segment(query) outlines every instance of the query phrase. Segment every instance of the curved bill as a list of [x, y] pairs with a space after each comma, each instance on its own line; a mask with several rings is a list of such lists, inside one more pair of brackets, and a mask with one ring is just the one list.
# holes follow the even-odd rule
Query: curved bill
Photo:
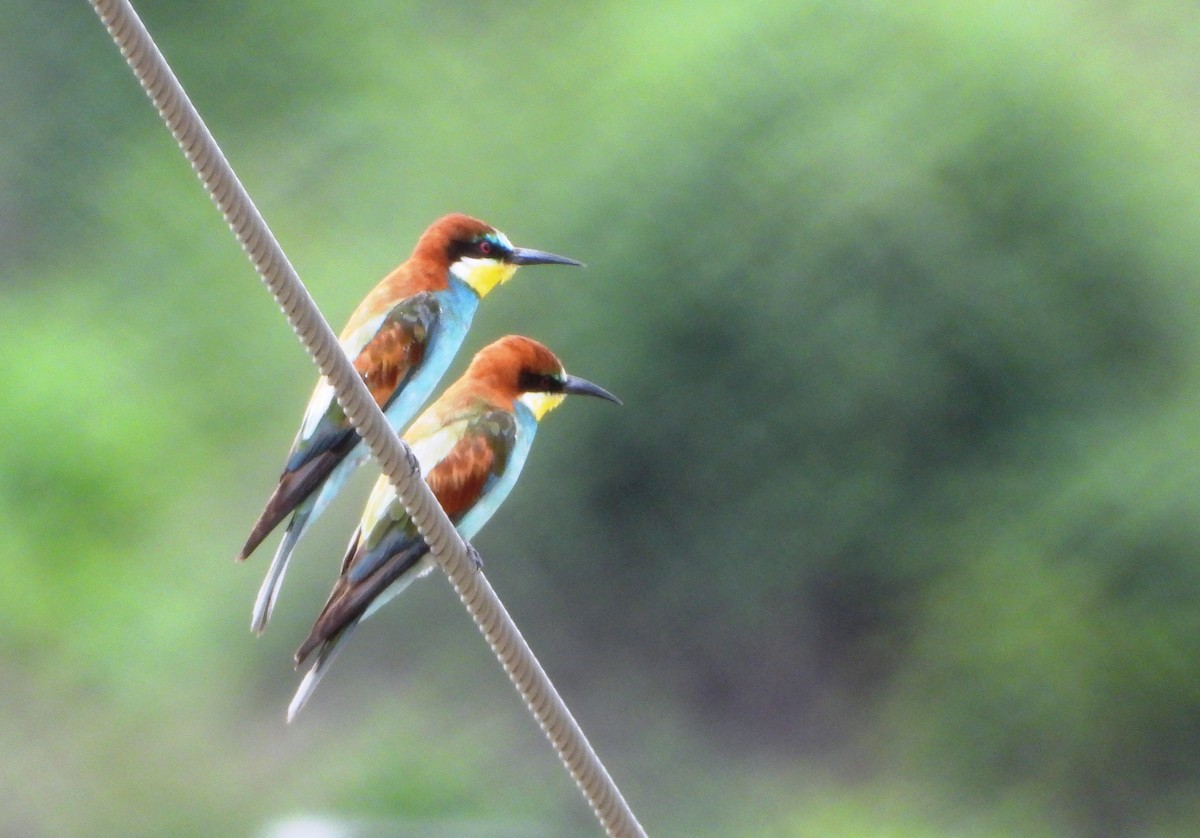
[[514, 247], [510, 261], [519, 266], [541, 264], [560, 264], [574, 266], [583, 266], [583, 263], [573, 259], [534, 249]]
[[562, 392], [568, 394], [593, 396], [614, 402], [623, 406], [621, 400], [601, 387], [585, 379], [570, 375], [567, 375], [564, 380]]

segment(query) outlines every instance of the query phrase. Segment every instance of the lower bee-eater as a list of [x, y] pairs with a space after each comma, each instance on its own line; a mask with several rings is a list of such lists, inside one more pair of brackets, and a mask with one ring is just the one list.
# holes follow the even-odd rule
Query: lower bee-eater
[[[410, 421], [441, 379], [464, 339], [481, 298], [513, 276], [519, 266], [539, 264], [581, 265], [575, 260], [541, 251], [513, 246], [504, 234], [480, 220], [454, 213], [435, 221], [421, 236], [410, 258], [385, 277], [357, 307], [340, 337], [340, 343], [393, 427], [400, 429]], [[260, 589], [252, 614], [252, 630], [261, 634], [269, 619], [290, 557], [301, 536], [369, 455], [335, 398], [332, 386], [323, 377], [315, 388], [277, 486], [237, 559], [245, 559], [280, 522], [292, 516]]]
[[[404, 436], [418, 460], [423, 477], [446, 513], [464, 539], [472, 538], [509, 494], [527, 458], [540, 420], [569, 394], [596, 396], [620, 403], [616, 397], [591, 382], [567, 374], [558, 358], [542, 344], [525, 337], [507, 336], [477, 352], [465, 374], [442, 394], [413, 424]], [[340, 575], [309, 636], [295, 654], [297, 666], [316, 655], [288, 710], [289, 722], [311, 695], [340, 647], [360, 621], [371, 614], [435, 565], [427, 546], [384, 476], [375, 485], [343, 561]]]

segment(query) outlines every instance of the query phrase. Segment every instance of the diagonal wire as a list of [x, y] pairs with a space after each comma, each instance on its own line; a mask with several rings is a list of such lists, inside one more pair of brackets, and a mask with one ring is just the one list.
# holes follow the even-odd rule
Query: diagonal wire
[[466, 546], [421, 477], [414, 456], [389, 425], [339, 345], [333, 333], [128, 0], [89, 0], [253, 265], [323, 375], [332, 383], [340, 404], [391, 483], [454, 588], [609, 836], [646, 836], [639, 823], [482, 572], [474, 570]]

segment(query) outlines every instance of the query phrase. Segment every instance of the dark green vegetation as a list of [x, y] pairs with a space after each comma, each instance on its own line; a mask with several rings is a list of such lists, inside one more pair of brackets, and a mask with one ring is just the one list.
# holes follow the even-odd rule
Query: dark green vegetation
[[[1200, 18], [1189, 2], [958, 4], [672, 3], [636, 13], [629, 4], [143, 3], [138, 7], [335, 328], [431, 219], [450, 209], [481, 215], [522, 243], [586, 260], [587, 271], [527, 270], [485, 302], [467, 350], [514, 330], [547, 342], [569, 367], [623, 397], [624, 410], [571, 402], [547, 421], [520, 487], [477, 542], [492, 580], [653, 835], [1190, 835], [1200, 814], [1200, 133], [1195, 87]], [[364, 627], [295, 727], [281, 722], [296, 677], [289, 657], [325, 596], [371, 476], [364, 474], [304, 543], [268, 636], [254, 641], [246, 624], [266, 555], [230, 562], [278, 474], [314, 373], [85, 3], [23, 3], [0, 39], [0, 366], [6, 424], [0, 442], [0, 833], [246, 835], [298, 813], [472, 835], [593, 834], [585, 808], [443, 581], [420, 584]]]

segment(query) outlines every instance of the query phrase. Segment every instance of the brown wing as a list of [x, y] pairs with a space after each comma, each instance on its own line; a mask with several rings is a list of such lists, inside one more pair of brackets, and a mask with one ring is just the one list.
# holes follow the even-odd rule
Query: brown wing
[[242, 561], [251, 554], [271, 532], [278, 525], [306, 498], [322, 484], [337, 465], [349, 452], [357, 442], [357, 436], [353, 435], [346, 437], [333, 447], [320, 452], [306, 461], [297, 469], [285, 470], [237, 558]]
[[[405, 299], [393, 306], [384, 318], [379, 328], [355, 358], [354, 365], [379, 406], [385, 408], [399, 391], [409, 382], [421, 365], [440, 312], [440, 303], [432, 293], [422, 292]], [[331, 400], [316, 427], [305, 437], [297, 440], [278, 483], [238, 557], [244, 560], [286, 518], [323, 484], [337, 466], [357, 444], [358, 438], [336, 400]]]
[[492, 440], [483, 435], [471, 435], [463, 438], [454, 448], [451, 453], [428, 473], [426, 480], [448, 517], [455, 522], [479, 499], [484, 487], [493, 476], [497, 453], [492, 444]]
[[375, 400], [381, 408], [386, 406], [422, 363], [431, 333], [440, 308], [434, 294], [422, 293], [407, 299], [393, 307], [374, 336], [363, 348], [354, 361], [354, 367], [362, 377]]
[[[407, 573], [413, 573], [428, 549], [406, 514], [392, 518], [386, 509], [375, 522], [364, 522], [355, 533], [343, 564], [343, 570], [309, 635], [295, 655], [298, 665], [321, 644], [332, 640], [360, 618], [372, 602]], [[505, 411], [494, 411], [481, 415], [464, 427], [463, 435], [442, 460], [427, 472], [426, 480], [450, 519], [456, 523], [482, 499], [490, 485], [504, 470], [515, 439], [516, 425], [514, 417]], [[380, 526], [387, 527], [383, 533], [378, 532]], [[363, 538], [364, 529], [371, 537]]]

